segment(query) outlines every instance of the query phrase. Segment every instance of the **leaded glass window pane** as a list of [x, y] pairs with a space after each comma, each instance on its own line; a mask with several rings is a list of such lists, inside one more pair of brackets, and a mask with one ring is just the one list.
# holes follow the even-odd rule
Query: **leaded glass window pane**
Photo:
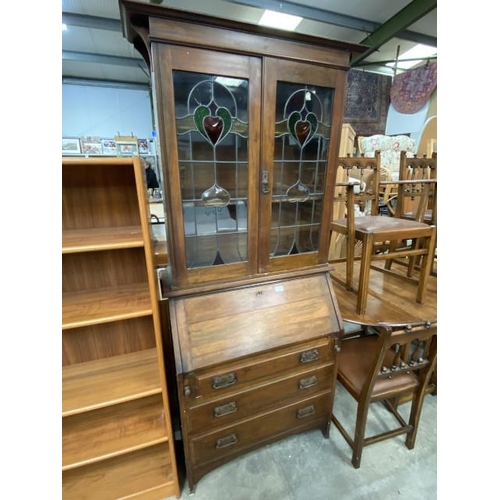
[[279, 81], [277, 87], [276, 117], [274, 150], [273, 197], [270, 249], [271, 257], [318, 251], [319, 233], [323, 206], [325, 179], [326, 174], [334, 90], [317, 86], [306, 86], [288, 82]]
[[247, 261], [248, 147], [248, 80], [231, 78], [192, 72], [174, 71], [174, 85], [178, 151], [183, 209], [184, 228], [188, 268]]

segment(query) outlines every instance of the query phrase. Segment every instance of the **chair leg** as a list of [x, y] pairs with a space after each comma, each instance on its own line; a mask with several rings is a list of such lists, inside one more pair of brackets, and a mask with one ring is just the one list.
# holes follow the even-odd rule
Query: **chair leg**
[[436, 233], [435, 228], [430, 237], [425, 239], [425, 244], [427, 252], [423, 257], [421, 265], [419, 282], [417, 294], [417, 303], [423, 303], [428, 281], [431, 273], [433, 263], [432, 258], [433, 249], [435, 242]]
[[407, 434], [405, 443], [408, 449], [413, 449], [415, 445], [416, 437], [418, 429], [421, 414], [423, 402], [425, 394], [425, 390], [422, 390], [414, 395], [410, 412], [410, 416], [408, 422], [412, 427], [411, 431]]
[[353, 287], [354, 262], [354, 254], [355, 240], [350, 240], [347, 237], [346, 254], [346, 290], [351, 291]]
[[[414, 256], [410, 256], [409, 259], [407, 271], [407, 275], [408, 277], [412, 277], [416, 264], [416, 259], [418, 259]], [[413, 239], [411, 243], [411, 248], [414, 250], [420, 248], [420, 243], [418, 239]]]
[[351, 461], [354, 468], [360, 468], [361, 459], [364, 443], [369, 406], [369, 403], [358, 402], [358, 406], [357, 415], [353, 443], [353, 452]]
[[418, 429], [424, 398], [427, 392], [427, 388], [433, 373], [436, 368], [437, 362], [435, 357], [431, 365], [427, 367], [427, 371], [425, 375], [424, 380], [420, 389], [417, 393], [415, 393], [413, 398], [408, 423], [412, 428], [410, 432], [407, 435], [405, 443], [408, 449], [414, 449]]
[[372, 235], [368, 235], [362, 242], [362, 252], [357, 297], [357, 314], [361, 315], [365, 314], [369, 287], [369, 283], [371, 260], [374, 242]]
[[[389, 245], [389, 249], [387, 250], [391, 253], [394, 252], [397, 248], [398, 245], [398, 241], [391, 241]], [[392, 266], [393, 259], [387, 259], [384, 266], [386, 270], [390, 270]]]

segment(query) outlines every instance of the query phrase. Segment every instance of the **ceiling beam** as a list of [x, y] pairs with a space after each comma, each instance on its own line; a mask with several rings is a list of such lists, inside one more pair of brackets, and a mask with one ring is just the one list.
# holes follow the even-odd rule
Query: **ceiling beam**
[[[264, 9], [272, 10], [302, 17], [306, 19], [360, 31], [364, 33], [373, 33], [380, 29], [383, 25], [379, 23], [318, 8], [301, 5], [287, 1], [271, 0], [225, 0], [234, 3]], [[418, 33], [403, 29], [397, 36], [401, 39], [432, 46], [437, 46], [437, 39], [434, 37]], [[433, 0], [434, 8], [437, 6], [437, 0]], [[411, 3], [419, 3], [421, 0], [415, 0]], [[405, 28], [411, 24], [410, 22]]]
[[142, 59], [108, 55], [73, 51], [62, 50], [62, 60], [71, 60], [81, 62], [86, 62], [131, 67], [143, 69], [147, 69], [147, 65]]
[[380, 24], [374, 22], [354, 17], [313, 7], [307, 6], [285, 1], [267, 0], [227, 0], [229, 2], [258, 8], [271, 10], [301, 17], [312, 20], [365, 32], [373, 32]]
[[69, 13], [62, 12], [62, 23], [68, 26], [73, 26], [104, 30], [121, 32], [122, 30], [120, 20], [100, 17]]
[[132, 90], [142, 90], [149, 91], [150, 89], [149, 84], [145, 83], [122, 81], [104, 80], [86, 78], [74, 77], [62, 76], [62, 84], [69, 85], [87, 86], [109, 88], [116, 88]]
[[354, 67], [370, 55], [376, 51], [383, 45], [393, 38], [403, 38], [402, 34], [407, 27], [411, 25], [430, 12], [437, 8], [437, 0], [414, 0], [405, 7], [363, 40], [358, 43], [369, 47], [365, 52], [353, 58], [350, 65]]

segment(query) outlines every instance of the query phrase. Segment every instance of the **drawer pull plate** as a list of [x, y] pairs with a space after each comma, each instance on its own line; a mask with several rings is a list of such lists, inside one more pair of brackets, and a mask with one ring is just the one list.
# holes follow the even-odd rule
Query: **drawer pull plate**
[[315, 413], [315, 409], [314, 405], [310, 405], [303, 408], [297, 410], [296, 417], [300, 419], [314, 414]]
[[237, 438], [236, 434], [230, 434], [230, 435], [217, 439], [216, 446], [217, 449], [219, 449], [234, 445], [238, 442], [238, 438]]
[[237, 381], [235, 372], [231, 372], [226, 374], [212, 378], [212, 388], [215, 389], [219, 389], [227, 387], [232, 385], [236, 383]]
[[306, 389], [317, 385], [318, 383], [317, 377], [318, 376], [314, 375], [313, 376], [299, 380], [299, 389]]
[[305, 351], [301, 353], [300, 358], [300, 362], [302, 363], [306, 363], [318, 360], [319, 358], [319, 351], [316, 349], [310, 349], [312, 350]]
[[237, 406], [235, 401], [233, 401], [226, 404], [219, 406], [218, 406], [213, 409], [213, 413], [214, 417], [221, 417], [232, 413], [237, 411]]

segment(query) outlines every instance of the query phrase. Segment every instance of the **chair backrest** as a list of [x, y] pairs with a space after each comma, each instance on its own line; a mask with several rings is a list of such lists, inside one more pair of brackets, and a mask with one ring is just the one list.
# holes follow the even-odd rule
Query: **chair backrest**
[[[396, 325], [387, 325], [381, 324], [377, 326], [378, 338], [376, 342], [375, 353], [369, 373], [362, 390], [361, 399], [367, 397], [372, 400], [394, 397], [409, 390], [421, 390], [425, 389], [436, 366], [437, 360], [437, 323], [425, 322], [412, 323]], [[417, 376], [418, 384], [409, 375], [413, 372]]]
[[355, 179], [359, 182], [361, 189], [352, 189], [349, 182], [336, 184], [334, 201], [347, 201], [348, 219], [350, 218], [349, 210], [353, 208], [355, 204], [359, 205], [365, 214], [378, 215], [378, 206], [381, 170], [380, 165], [380, 152], [376, 151], [373, 157], [367, 157], [363, 156], [357, 157], [340, 157], [338, 163], [338, 168], [344, 170], [345, 174], [342, 178], [351, 179]]
[[400, 159], [399, 180], [406, 182], [398, 185], [397, 201], [394, 216], [400, 218], [410, 218], [435, 224], [437, 221], [437, 153], [433, 153], [431, 157], [408, 157], [404, 151], [400, 153]]

